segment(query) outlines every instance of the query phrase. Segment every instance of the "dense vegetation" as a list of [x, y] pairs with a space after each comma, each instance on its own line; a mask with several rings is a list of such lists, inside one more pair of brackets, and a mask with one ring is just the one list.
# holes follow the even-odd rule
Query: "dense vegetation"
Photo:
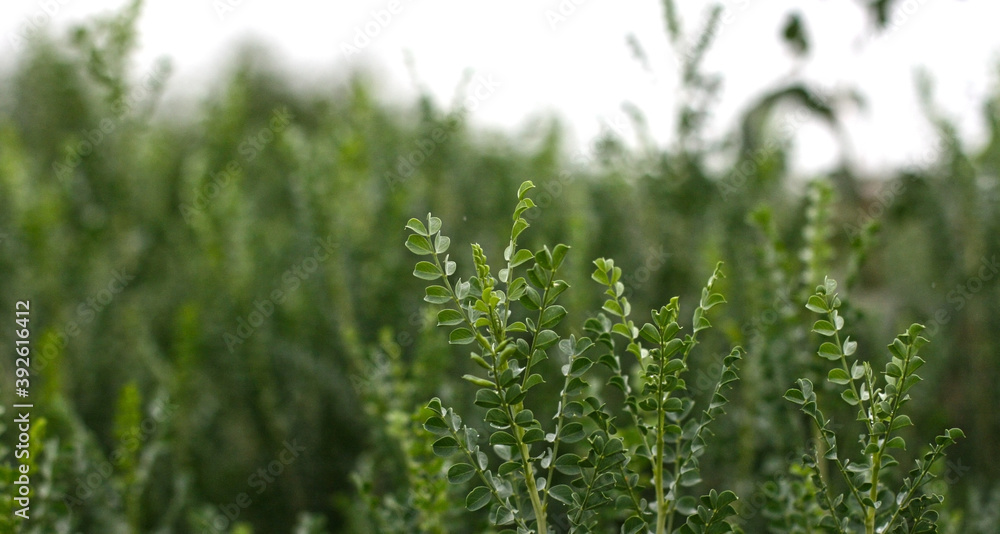
[[[428, 215], [426, 224], [415, 218], [408, 222], [407, 248], [426, 259], [416, 263], [413, 275], [429, 282], [424, 300], [441, 306], [437, 326], [452, 327], [448, 343], [475, 347], [469, 358], [482, 369], [461, 377], [476, 386], [475, 405], [486, 410], [488, 442], [500, 463], [494, 472], [489, 455], [480, 448], [480, 433], [436, 397], [430, 401], [424, 428], [440, 437], [431, 445], [435, 456], [462, 458], [447, 469], [449, 482], [462, 486], [475, 479], [475, 486], [465, 499], [470, 512], [489, 506], [489, 521], [504, 534], [546, 533], [553, 528], [579, 534], [620, 530], [624, 534], [667, 533], [683, 534], [744, 532], [731, 520], [742, 504], [733, 492], [711, 490], [698, 499], [685, 493], [702, 482], [699, 458], [706, 454], [712, 423], [725, 412], [728, 391], [737, 380], [743, 349], [736, 346], [718, 363], [718, 378], [687, 382], [700, 332], [711, 328], [708, 311], [727, 301], [716, 289], [723, 275], [718, 265], [705, 285], [691, 318], [690, 333], [682, 333], [679, 298], [649, 313], [653, 322], [635, 323], [620, 269], [611, 259], [597, 258], [591, 278], [605, 288], [607, 298], [598, 314], [589, 314], [584, 326], [587, 336], [561, 338], [555, 330], [570, 312], [556, 301], [570, 288], [558, 275], [570, 248], [561, 244], [533, 252], [518, 247], [518, 238], [530, 225], [522, 215], [536, 206], [527, 193], [535, 187], [529, 180], [520, 186], [509, 240], [496, 279], [481, 246], [472, 244], [475, 276], [454, 279], [459, 265], [450, 259], [450, 238], [443, 233], [441, 219]], [[915, 372], [927, 362], [918, 353], [927, 342], [920, 324], [913, 324], [887, 347], [892, 356], [880, 378], [873, 363], [861, 360], [845, 326], [836, 281], [826, 278], [805, 306], [821, 316], [811, 331], [829, 339], [820, 345], [817, 356], [839, 363], [827, 372], [828, 383], [845, 387], [840, 396], [866, 425], [861, 459], [846, 458], [837, 440], [844, 427], [824, 415], [811, 379], [801, 378], [784, 395], [815, 422], [816, 442], [806, 448], [797, 492], [778, 494], [773, 502], [784, 511], [771, 517], [770, 531], [785, 532], [935, 532], [942, 495], [926, 489], [935, 478], [933, 471], [947, 448], [966, 435], [957, 427], [943, 432], [895, 492], [887, 482], [890, 470], [898, 465], [892, 449], [907, 449], [899, 430], [913, 424], [902, 408], [913, 398], [908, 392], [923, 379]], [[547, 382], [539, 370], [552, 352], [561, 352], [563, 385], [555, 398], [541, 399], [531, 390]], [[602, 382], [619, 390], [621, 414], [609, 406]], [[555, 406], [551, 424], [542, 424], [528, 406], [543, 410]], [[828, 464], [835, 465], [846, 491], [836, 493]], [[417, 514], [433, 514], [434, 506], [417, 505]], [[379, 530], [415, 530], [423, 527], [398, 525]], [[706, 396], [707, 407], [698, 410], [695, 396]], [[607, 373], [589, 372], [599, 366]], [[684, 524], [673, 530], [678, 517]]]
[[[421, 300], [425, 285], [414, 277], [406, 221], [432, 211], [447, 227], [460, 278], [476, 276], [467, 243], [479, 243], [484, 257], [502, 259], [511, 237], [511, 208], [525, 179], [536, 185], [520, 246], [532, 251], [563, 242], [572, 248], [559, 267], [566, 320], [551, 328], [562, 339], [586, 337], [587, 310], [600, 310], [608, 298], [592, 279], [595, 258], [614, 258], [623, 294], [634, 310], [660, 310], [674, 295], [691, 307], [720, 260], [725, 274], [713, 289], [727, 300], [688, 364], [686, 381], [698, 406], [707, 405], [725, 355], [740, 345], [739, 380], [727, 394], [726, 414], [712, 423], [691, 496], [728, 488], [739, 498], [730, 521], [748, 531], [797, 531], [807, 494], [816, 490], [802, 457], [827, 437], [793, 401], [812, 387], [827, 418], [837, 422], [845, 457], [860, 449], [853, 437], [866, 431], [854, 408], [836, 400], [845, 386], [827, 381], [830, 365], [816, 354], [826, 338], [813, 332], [817, 311], [804, 306], [829, 277], [840, 280], [838, 310], [857, 345], [852, 357], [881, 371], [890, 360], [886, 342], [917, 343], [913, 323], [925, 324], [921, 383], [905, 411], [914, 425], [898, 429], [907, 449], [895, 449], [894, 488], [943, 428], [960, 427], [965, 435], [934, 468], [942, 532], [996, 532], [1000, 523], [1000, 468], [997, 463], [1000, 356], [1000, 91], [981, 107], [991, 135], [981, 150], [971, 151], [936, 104], [931, 80], [922, 79], [923, 112], [940, 138], [935, 151], [916, 164], [874, 179], [858, 177], [847, 157], [837, 171], [803, 180], [788, 173], [791, 133], [807, 119], [837, 130], [847, 97], [795, 80], [749, 101], [739, 129], [721, 139], [708, 139], [702, 128], [721, 79], [700, 68], [718, 12], [696, 33], [668, 15], [670, 42], [697, 44], [681, 52], [684, 84], [676, 137], [666, 149], [650, 143], [631, 150], [609, 131], [585, 153], [567, 154], [557, 122], [542, 123], [516, 137], [470, 129], [467, 108], [443, 107], [425, 95], [410, 107], [377, 101], [372, 80], [357, 74], [327, 88], [300, 88], [251, 50], [239, 57], [211, 96], [194, 109], [174, 110], [159, 104], [169, 65], [140, 73], [130, 68], [135, 9], [55, 38], [37, 36], [0, 77], [0, 288], [9, 318], [0, 332], [3, 347], [14, 346], [14, 300], [32, 301], [32, 517], [19, 532], [438, 532], [476, 532], [487, 527], [490, 509], [465, 512], [467, 488], [448, 484], [449, 461], [433, 455], [434, 436], [423, 429], [431, 397], [463, 414], [465, 424], [485, 431], [487, 410], [475, 404], [478, 386], [458, 377], [483, 371], [437, 325], [438, 308]], [[4, 435], [0, 529], [12, 525], [14, 357], [0, 358]], [[625, 400], [621, 393], [590, 378], [591, 394], [619, 410]], [[562, 364], [555, 347], [538, 372], [559, 378]], [[548, 379], [532, 391], [556, 399], [563, 383]], [[846, 481], [831, 477], [837, 493], [850, 491]], [[690, 332], [688, 307], [678, 324]]]

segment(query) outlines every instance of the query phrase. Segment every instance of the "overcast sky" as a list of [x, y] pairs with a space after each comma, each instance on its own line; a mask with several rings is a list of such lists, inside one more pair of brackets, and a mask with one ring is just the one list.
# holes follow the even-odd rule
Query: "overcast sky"
[[[557, 113], [574, 132], [573, 145], [583, 150], [605, 123], [621, 123], [621, 104], [629, 101], [643, 110], [659, 143], [669, 141], [676, 94], [676, 61], [665, 35], [660, 1], [562, 0], [508, 0], [502, 3], [461, 0], [266, 1], [262, 0], [148, 0], [140, 24], [141, 46], [136, 69], [139, 75], [158, 57], [170, 57], [175, 69], [169, 91], [198, 97], [240, 41], [253, 37], [267, 45], [287, 68], [314, 75], [362, 65], [379, 74], [384, 94], [405, 102], [416, 94], [405, 57], [412, 56], [419, 81], [443, 104], [450, 102], [466, 70], [498, 87], [472, 114], [475, 123], [515, 130], [531, 118]], [[870, 103], [869, 111], [852, 114], [847, 125], [862, 169], [868, 172], [912, 161], [934, 138], [917, 111], [913, 72], [919, 65], [927, 68], [936, 78], [939, 102], [957, 119], [964, 138], [981, 143], [984, 127], [977, 104], [996, 87], [1000, 48], [1000, 3], [995, 0], [905, 0], [896, 4], [890, 34], [873, 40], [871, 22], [858, 1], [725, 0], [724, 20], [706, 62], [707, 70], [724, 73], [723, 94], [711, 123], [711, 132], [727, 132], [755, 94], [797, 75], [827, 88], [858, 88]], [[126, 0], [3, 0], [0, 11], [3, 58], [16, 51], [10, 36], [42, 22], [57, 29], [125, 4]], [[819, 125], [807, 123], [797, 130], [797, 169], [801, 172], [820, 171], [835, 160], [833, 140]], [[793, 8], [801, 11], [813, 45], [813, 55], [803, 64], [788, 52], [778, 37], [786, 14]], [[681, 2], [684, 27], [689, 33], [703, 22], [708, 2]], [[633, 57], [625, 41], [633, 33], [649, 54], [653, 73], [646, 72]]]

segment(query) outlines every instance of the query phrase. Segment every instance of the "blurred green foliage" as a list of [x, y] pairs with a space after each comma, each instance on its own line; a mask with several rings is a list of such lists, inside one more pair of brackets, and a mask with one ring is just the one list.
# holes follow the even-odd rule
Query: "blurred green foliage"
[[[930, 443], [937, 428], [959, 426], [970, 437], [952, 448], [935, 491], [946, 494], [945, 525], [948, 532], [997, 532], [1000, 470], [997, 462], [1000, 352], [1000, 91], [981, 106], [990, 138], [979, 150], [968, 146], [935, 102], [931, 80], [922, 78], [923, 111], [937, 134], [936, 149], [919, 163], [875, 179], [858, 177], [849, 163], [806, 184], [789, 174], [790, 135], [805, 121], [819, 121], [841, 136], [840, 117], [853, 98], [794, 81], [751, 99], [738, 129], [720, 140], [707, 139], [702, 127], [721, 78], [700, 71], [707, 39], [684, 56], [685, 98], [678, 103], [677, 143], [631, 149], [608, 133], [586, 153], [567, 154], [558, 122], [542, 123], [515, 137], [470, 129], [466, 109], [442, 107], [425, 95], [410, 107], [379, 102], [372, 79], [357, 73], [328, 88], [302, 89], [250, 49], [235, 61], [212, 95], [192, 109], [177, 110], [159, 103], [170, 65], [130, 69], [135, 10], [89, 23], [60, 40], [39, 35], [0, 76], [0, 292], [11, 309], [15, 300], [32, 301], [33, 515], [20, 532], [472, 532], [485, 528], [485, 518], [454, 518], [446, 482], [418, 424], [421, 401], [436, 395], [475, 419], [470, 386], [454, 379], [472, 368], [436, 329], [403, 243], [407, 219], [430, 211], [453, 223], [454, 243], [478, 242], [494, 258], [506, 245], [508, 205], [525, 179], [538, 185], [527, 247], [562, 241], [575, 249], [561, 272], [574, 289], [589, 285], [590, 258], [614, 256], [634, 307], [651, 309], [672, 294], [693, 302], [703, 277], [719, 259], [726, 261], [728, 312], [703, 349], [720, 353], [735, 343], [747, 348], [741, 383], [714, 438], [734, 446], [710, 449], [701, 462], [706, 487], [733, 487], [746, 505], [739, 514], [747, 531], [758, 531], [778, 513], [773, 495], [815, 491], [788, 476], [810, 430], [805, 418], [780, 397], [799, 375], [821, 382], [805, 300], [826, 273], [845, 281], [843, 314], [853, 326], [860, 360], [884, 361], [884, 342], [915, 321], [929, 326], [922, 396], [909, 406], [915, 427], [901, 430], [908, 443]], [[562, 297], [569, 310], [598, 309], [600, 295], [572, 289]], [[3, 357], [0, 402], [12, 405], [13, 357]], [[11, 459], [10, 410], [3, 417], [5, 462]], [[3, 495], [11, 495], [9, 463], [0, 472]], [[895, 455], [906, 466], [922, 452], [914, 447]], [[13, 345], [12, 309], [0, 345]], [[0, 526], [9, 525], [12, 503], [4, 498]], [[852, 421], [851, 411], [830, 410], [838, 421]], [[671, 33], [683, 31], [673, 12]], [[691, 381], [710, 370], [693, 368]]]

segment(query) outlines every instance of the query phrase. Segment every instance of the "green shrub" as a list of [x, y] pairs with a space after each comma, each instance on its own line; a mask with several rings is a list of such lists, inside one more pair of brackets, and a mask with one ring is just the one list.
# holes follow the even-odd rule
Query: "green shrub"
[[[824, 504], [820, 525], [843, 533], [864, 530], [869, 534], [876, 532], [935, 532], [938, 513], [928, 507], [942, 501], [943, 497], [932, 492], [920, 492], [934, 477], [930, 470], [935, 462], [944, 456], [944, 450], [965, 434], [959, 429], [953, 427], [937, 437], [931, 449], [919, 459], [898, 490], [892, 491], [885, 482], [884, 470], [899, 465], [891, 453], [891, 449], [906, 449], [906, 442], [897, 431], [913, 424], [902, 408], [910, 399], [910, 389], [923, 379], [915, 373], [925, 362], [917, 353], [929, 341], [920, 335], [925, 327], [915, 323], [887, 346], [892, 358], [885, 366], [881, 384], [871, 363], [856, 358], [857, 344], [848, 337], [840, 338], [845, 323], [838, 310], [842, 302], [836, 293], [837, 283], [831, 279], [827, 279], [808, 300], [807, 309], [824, 316], [815, 322], [812, 331], [829, 340], [819, 345], [818, 356], [840, 364], [828, 371], [827, 381], [843, 388], [840, 397], [849, 405], [858, 409], [857, 420], [864, 422], [865, 432], [860, 439], [863, 459], [856, 461], [840, 458], [837, 445], [837, 435], [830, 421], [819, 408], [813, 383], [807, 378], [798, 378], [797, 387], [787, 390], [785, 398], [801, 406], [801, 410], [813, 420], [822, 437], [823, 451], [816, 451], [806, 459]], [[828, 480], [820, 463], [826, 461], [833, 462], [847, 486], [847, 493], [832, 497], [827, 489]]]
[[[617, 524], [624, 534], [661, 533], [742, 532], [736, 520], [738, 498], [734, 492], [712, 490], [696, 499], [689, 488], [701, 482], [698, 459], [705, 453], [710, 423], [723, 413], [743, 352], [738, 345], [721, 358], [721, 371], [703, 409], [695, 410], [698, 393], [683, 380], [700, 332], [711, 327], [706, 313], [726, 299], [715, 290], [722, 275], [719, 265], [710, 277], [693, 312], [689, 334], [682, 335], [679, 298], [652, 312], [650, 323], [634, 324], [620, 269], [611, 259], [597, 259], [592, 278], [606, 290], [602, 311], [586, 319], [583, 337], [556, 333], [568, 312], [557, 300], [570, 286], [557, 275], [570, 248], [561, 244], [534, 252], [518, 247], [518, 238], [530, 224], [521, 216], [535, 204], [526, 194], [534, 187], [530, 180], [519, 187], [511, 234], [496, 278], [480, 245], [472, 244], [475, 276], [455, 279], [458, 264], [449, 257], [450, 239], [442, 233], [442, 221], [428, 213], [426, 221], [410, 219], [406, 248], [427, 259], [417, 262], [413, 275], [430, 282], [423, 300], [440, 307], [437, 325], [450, 327], [449, 343], [475, 346], [470, 356], [482, 371], [462, 377], [476, 386], [475, 404], [485, 410], [484, 426], [464, 424], [462, 417], [436, 397], [430, 401], [424, 428], [435, 436], [432, 448], [439, 457], [459, 459], [447, 465], [447, 478], [456, 485], [473, 486], [464, 499], [469, 512], [487, 508], [489, 522], [509, 533], [596, 532]], [[842, 365], [829, 371], [828, 381], [845, 387], [842, 398], [859, 409], [868, 431], [863, 443], [864, 462], [840, 461], [835, 432], [818, 407], [812, 382], [804, 377], [784, 395], [815, 420], [825, 449], [805, 456], [812, 480], [796, 486], [795, 501], [788, 504], [790, 533], [818, 530], [884, 532], [933, 532], [936, 516], [928, 507], [941, 501], [939, 496], [921, 491], [932, 477], [930, 468], [962, 433], [953, 428], [940, 437], [895, 494], [887, 490], [883, 471], [897, 464], [888, 451], [906, 444], [895, 432], [911, 422], [900, 410], [919, 377], [913, 373], [925, 362], [916, 353], [927, 340], [919, 335], [923, 327], [915, 324], [888, 346], [893, 360], [886, 366], [884, 385], [878, 387], [870, 363], [846, 359], [856, 354], [857, 342], [839, 336], [843, 326], [835, 282], [828, 279], [809, 300], [807, 309], [827, 315], [814, 324], [814, 332], [832, 339], [820, 346], [819, 355]], [[551, 352], [561, 357], [561, 386], [556, 399], [543, 396], [544, 369]], [[830, 460], [844, 476], [848, 491], [838, 495], [831, 490], [822, 463]], [[602, 393], [598, 380], [604, 380], [619, 393]], [[639, 363], [636, 374], [622, 358]]]

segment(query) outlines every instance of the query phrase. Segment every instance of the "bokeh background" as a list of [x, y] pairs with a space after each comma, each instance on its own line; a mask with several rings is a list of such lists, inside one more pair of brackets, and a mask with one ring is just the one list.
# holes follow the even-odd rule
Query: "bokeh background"
[[[766, 530], [769, 481], [785, 475], [810, 438], [807, 424], [781, 395], [796, 377], [820, 375], [805, 299], [827, 274], [839, 280], [861, 356], [881, 363], [886, 343], [913, 321], [928, 325], [931, 340], [902, 460], [910, 463], [943, 427], [960, 426], [967, 435], [938, 469], [947, 532], [998, 532], [1000, 405], [1000, 68], [997, 5], [975, 1], [732, 2], [678, 7], [675, 19], [666, 16], [668, 1], [625, 6], [599, 1], [513, 2], [491, 7], [451, 2], [266, 3], [257, 1], [81, 3], [55, 0], [0, 7], [0, 294], [9, 311], [0, 346], [13, 347], [15, 300], [32, 300], [33, 519], [11, 523], [12, 412], [4, 413], [1, 529], [12, 532], [480, 532], [483, 518], [449, 511], [448, 491], [415, 418], [428, 398], [440, 395], [474, 421], [480, 415], [461, 376], [469, 367], [465, 352], [448, 344], [411, 273], [415, 259], [403, 246], [406, 219], [434, 211], [459, 252], [478, 241], [492, 258], [501, 255], [517, 187], [525, 179], [538, 185], [526, 245], [569, 243], [566, 334], [577, 333], [602, 296], [589, 277], [592, 258], [615, 257], [636, 311], [662, 305], [674, 294], [690, 304], [717, 261], [724, 261], [726, 306], [702, 352], [723, 354], [736, 343], [748, 349], [740, 382], [702, 467], [706, 487], [732, 488], [748, 503], [741, 516], [748, 533]], [[15, 402], [13, 352], [5, 350], [0, 400], [6, 408]], [[443, 524], [422, 525], [415, 508], [441, 509]]]

